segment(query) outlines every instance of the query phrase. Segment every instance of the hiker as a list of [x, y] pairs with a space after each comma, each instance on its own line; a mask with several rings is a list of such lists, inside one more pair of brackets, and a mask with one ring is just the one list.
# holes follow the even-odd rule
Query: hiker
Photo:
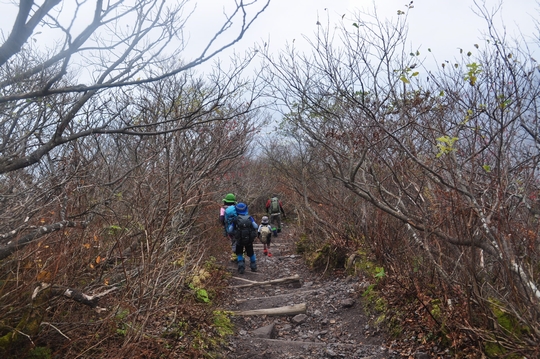
[[278, 236], [281, 231], [281, 214], [283, 214], [283, 218], [286, 218], [286, 215], [283, 209], [281, 202], [275, 194], [266, 202], [266, 208], [268, 215], [270, 218], [270, 223], [272, 226], [272, 231], [274, 236]]
[[269, 256], [267, 257], [272, 257], [272, 255], [270, 251], [270, 246], [272, 235], [272, 228], [270, 224], [269, 225], [269, 220], [268, 216], [263, 216], [261, 220], [261, 224], [259, 226], [257, 235], [260, 241], [263, 245], [263, 254]]
[[236, 252], [238, 263], [238, 272], [242, 275], [245, 271], [245, 261], [243, 255], [244, 249], [250, 260], [250, 265], [251, 271], [256, 272], [257, 270], [256, 258], [253, 247], [254, 240], [257, 236], [258, 225], [252, 217], [248, 213], [248, 208], [245, 203], [239, 202], [235, 207], [237, 215], [228, 228], [228, 233], [233, 235], [236, 240]]
[[233, 235], [227, 233], [227, 228], [228, 226], [236, 215], [235, 204], [236, 206], [236, 196], [232, 193], [228, 193], [223, 200], [223, 205], [220, 209], [220, 214], [219, 218], [222, 225], [224, 229], [224, 235], [230, 239], [231, 243], [232, 250], [231, 259], [232, 261], [236, 261], [237, 256], [236, 255], [236, 241]]

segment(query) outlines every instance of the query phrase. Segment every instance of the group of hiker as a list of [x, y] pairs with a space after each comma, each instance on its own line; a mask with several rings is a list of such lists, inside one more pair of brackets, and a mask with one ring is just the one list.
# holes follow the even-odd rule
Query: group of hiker
[[223, 200], [223, 205], [220, 210], [220, 214], [219, 218], [224, 230], [224, 235], [231, 239], [232, 255], [231, 259], [238, 262], [238, 272], [242, 275], [245, 271], [245, 265], [244, 252], [249, 258], [251, 271], [257, 272], [256, 256], [252, 244], [257, 237], [263, 245], [263, 254], [271, 258], [270, 247], [272, 236], [276, 237], [281, 231], [281, 216], [286, 217], [282, 204], [276, 195], [272, 195], [266, 203], [266, 211], [267, 215], [262, 217], [259, 226], [255, 220], [248, 212], [248, 206], [243, 202], [236, 202], [236, 196], [232, 193], [228, 193]]

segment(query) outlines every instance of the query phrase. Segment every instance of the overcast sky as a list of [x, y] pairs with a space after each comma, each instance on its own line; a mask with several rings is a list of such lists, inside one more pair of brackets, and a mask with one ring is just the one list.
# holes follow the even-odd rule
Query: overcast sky
[[[473, 44], [478, 43], [482, 32], [486, 30], [486, 23], [473, 12], [474, 0], [414, 0], [414, 7], [409, 13], [409, 34], [408, 39], [413, 48], [419, 48], [425, 53], [429, 47], [438, 60], [449, 59], [459, 54], [457, 48], [472, 49]], [[312, 37], [317, 28], [317, 20], [326, 25], [329, 16], [330, 23], [336, 23], [341, 20], [342, 15], [346, 14], [345, 19], [352, 19], [352, 15], [359, 9], [373, 11], [373, 0], [271, 0], [269, 7], [261, 16], [236, 50], [240, 50], [251, 47], [254, 42], [269, 41], [274, 51], [284, 47], [285, 43], [295, 39], [295, 46], [301, 46], [302, 35]], [[539, 15], [539, 6], [535, 0], [504, 0], [498, 18], [501, 25], [504, 20], [508, 33], [518, 35], [520, 31], [530, 36], [534, 33], [534, 24], [533, 17]], [[210, 36], [212, 28], [207, 25], [216, 23], [221, 15], [222, 7], [226, 0], [198, 0], [198, 12], [192, 20], [191, 38], [198, 40], [200, 36]], [[404, 10], [408, 0], [375, 0], [378, 14], [386, 18], [396, 18], [398, 10]], [[478, 0], [489, 8], [497, 6], [500, 2], [496, 0]]]
[[[233, 50], [240, 53], [252, 47], [255, 43], [269, 42], [271, 51], [276, 52], [294, 39], [296, 47], [302, 49], [303, 35], [313, 38], [317, 27], [317, 22], [334, 24], [339, 22], [345, 13], [345, 22], [349, 18], [352, 25], [353, 14], [359, 9], [373, 12], [374, 3], [380, 16], [386, 18], [396, 18], [398, 10], [404, 10], [408, 0], [271, 0], [268, 8], [259, 18], [242, 41]], [[438, 61], [449, 60], [458, 55], [458, 47], [467, 51], [472, 49], [473, 44], [478, 43], [482, 32], [486, 30], [486, 23], [473, 12], [474, 0], [414, 0], [414, 8], [409, 11], [409, 33], [408, 40], [412, 48], [418, 49], [425, 55], [429, 47]], [[192, 0], [187, 4], [191, 8], [197, 6], [186, 30], [191, 42], [185, 54], [187, 58], [195, 56], [197, 50], [213, 36], [219, 24], [223, 23], [223, 11], [227, 4], [234, 4], [234, 0]], [[500, 23], [504, 22], [510, 34], [518, 35], [518, 30], [531, 37], [534, 33], [534, 17], [539, 15], [539, 6], [537, 0], [503, 0], [500, 14]], [[6, 36], [13, 23], [16, 12], [13, 0], [0, 0], [0, 28]], [[490, 8], [499, 4], [500, 0], [476, 0]], [[75, 0], [64, 0], [63, 7], [74, 6]], [[44, 33], [36, 36], [40, 40], [51, 40]], [[231, 55], [231, 50], [221, 55], [225, 59]], [[257, 0], [261, 4], [267, 0]], [[176, 0], [166, 0], [171, 3]]]

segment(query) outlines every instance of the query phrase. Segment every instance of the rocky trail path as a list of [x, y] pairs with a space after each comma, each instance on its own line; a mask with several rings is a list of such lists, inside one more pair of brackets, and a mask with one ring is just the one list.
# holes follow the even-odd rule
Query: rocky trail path
[[231, 273], [229, 300], [226, 309], [234, 312], [233, 321], [236, 327], [236, 335], [232, 338], [225, 355], [228, 358], [270, 358], [274, 359], [287, 358], [403, 358], [384, 345], [384, 338], [372, 324], [372, 318], [365, 316], [361, 300], [361, 294], [368, 285], [357, 277], [327, 276], [311, 272], [304, 262], [302, 257], [294, 253], [294, 236], [285, 229], [272, 243], [272, 257], [264, 256], [262, 244], [255, 242], [255, 252], [257, 256], [258, 272], [251, 272], [247, 262], [245, 274], [241, 275], [237, 273], [237, 264], [223, 259]]

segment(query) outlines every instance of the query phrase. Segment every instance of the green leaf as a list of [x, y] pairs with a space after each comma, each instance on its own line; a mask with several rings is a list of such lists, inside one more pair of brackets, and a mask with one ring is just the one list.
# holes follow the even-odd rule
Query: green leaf
[[451, 146], [452, 146], [454, 142], [458, 140], [458, 138], [456, 137], [442, 136], [436, 139], [437, 141], [449, 144]]
[[440, 149], [436, 156], [438, 158], [442, 156], [443, 155], [448, 154], [456, 150], [453, 146], [453, 144], [459, 139], [456, 137], [442, 136], [436, 139], [439, 143], [438, 142], [436, 146]]
[[482, 167], [485, 171], [486, 172], [488, 173], [491, 172], [491, 168], [490, 166], [486, 164], [487, 165], [483, 165]]
[[210, 301], [207, 291], [204, 289], [198, 289], [196, 295], [197, 293], [197, 299], [205, 303], [209, 303]]
[[357, 23], [353, 23], [352, 25], [357, 28], [359, 28], [359, 25]]
[[419, 72], [415, 72], [410, 76], [414, 76], [412, 77], [417, 76], [419, 75]]
[[400, 80], [406, 84], [409, 84], [410, 82], [405, 76], [401, 76], [400, 79]]

